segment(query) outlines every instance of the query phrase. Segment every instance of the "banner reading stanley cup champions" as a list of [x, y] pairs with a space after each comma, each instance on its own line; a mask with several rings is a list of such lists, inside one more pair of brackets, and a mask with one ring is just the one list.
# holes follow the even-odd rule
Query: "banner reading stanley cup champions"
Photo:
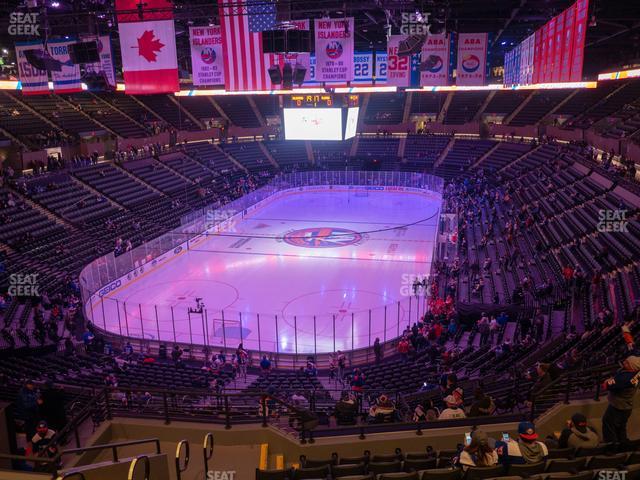
[[458, 35], [458, 52], [456, 78], [456, 85], [478, 86], [484, 85], [486, 81], [486, 71], [488, 40], [488, 33], [462, 33]]
[[440, 34], [436, 35], [428, 35], [421, 52], [421, 72], [420, 85], [425, 86], [444, 86], [449, 84], [450, 68], [450, 44], [449, 35], [445, 34]]
[[342, 19], [336, 19], [324, 18], [315, 20], [315, 50], [316, 56], [315, 79], [319, 82], [345, 82], [353, 80], [354, 44], [354, 19], [351, 17]]
[[204, 26], [202, 27], [189, 27], [189, 35], [191, 48], [192, 70], [192, 76], [193, 84], [197, 86], [212, 85], [220, 85], [224, 84], [224, 58], [222, 50], [222, 38], [220, 26]]

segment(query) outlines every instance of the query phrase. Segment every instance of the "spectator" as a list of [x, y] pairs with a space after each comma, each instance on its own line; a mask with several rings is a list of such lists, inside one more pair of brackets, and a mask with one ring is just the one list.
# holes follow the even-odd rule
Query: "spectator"
[[615, 375], [604, 382], [603, 388], [608, 391], [608, 399], [609, 405], [603, 417], [603, 440], [608, 443], [624, 444], [628, 442], [627, 429], [627, 424], [633, 408], [633, 400], [640, 384], [640, 356], [630, 355], [624, 361], [621, 369]]
[[266, 355], [263, 355], [262, 359], [260, 363], [261, 372], [264, 373], [268, 373], [271, 369], [271, 362], [267, 357]]
[[53, 383], [49, 381], [42, 392], [41, 397], [40, 414], [48, 424], [55, 430], [60, 430], [66, 425], [67, 421], [65, 406], [65, 397], [64, 392], [61, 388], [57, 388]]
[[365, 376], [360, 369], [355, 369], [351, 381], [352, 392], [353, 391], [361, 394], [364, 390], [365, 382]]
[[432, 400], [429, 399], [424, 402], [424, 407], [422, 404], [418, 404], [414, 410], [413, 417], [413, 422], [428, 422], [432, 421], [437, 420], [440, 413], [434, 405]]
[[575, 413], [567, 423], [567, 427], [561, 433], [559, 440], [559, 448], [572, 448], [576, 449], [581, 447], [588, 448], [596, 447], [599, 443], [599, 438], [597, 433], [594, 428], [588, 425], [587, 419], [582, 413]]
[[40, 398], [39, 392], [36, 388], [33, 381], [28, 380], [21, 389], [18, 395], [17, 402], [18, 411], [25, 423], [24, 427], [27, 438], [31, 438], [35, 433], [37, 421]]
[[444, 398], [447, 408], [442, 411], [437, 419], [442, 420], [459, 419], [466, 418], [466, 415], [464, 411], [459, 405], [459, 400], [453, 395], [448, 396]]
[[356, 423], [357, 411], [357, 406], [354, 397], [347, 392], [343, 392], [340, 401], [335, 405], [334, 413], [338, 425], [351, 425]]
[[37, 455], [46, 454], [50, 457], [54, 456], [56, 452], [55, 448], [50, 444], [56, 433], [54, 430], [48, 428], [48, 425], [46, 421], [40, 421], [37, 426], [36, 432], [31, 439], [32, 449], [33, 453]]
[[383, 348], [380, 342], [379, 336], [375, 338], [373, 349], [374, 349], [375, 362], [376, 364], [380, 364], [383, 358]]
[[489, 446], [487, 434], [480, 430], [477, 430], [472, 433], [470, 444], [464, 447], [459, 458], [459, 462], [463, 470], [465, 471], [470, 467], [486, 467], [498, 465], [498, 455], [496, 451]]
[[471, 407], [469, 412], [469, 416], [473, 417], [478, 416], [483, 416], [490, 415], [494, 412], [496, 407], [493, 398], [485, 394], [481, 388], [477, 388], [474, 394], [474, 402]]
[[509, 439], [507, 442], [501, 441], [496, 442], [496, 449], [501, 463], [507, 466], [513, 464], [529, 464], [541, 462], [546, 460], [548, 455], [548, 450], [546, 446], [543, 442], [539, 442], [534, 423], [524, 421], [520, 423], [518, 427], [519, 440]]
[[406, 361], [408, 360], [408, 357], [410, 346], [409, 342], [406, 337], [403, 337], [398, 344], [397, 348], [398, 352], [403, 360]]
[[385, 395], [383, 394], [378, 397], [375, 404], [370, 408], [369, 413], [369, 421], [377, 421], [375, 422], [389, 421], [387, 420], [393, 421], [398, 419], [398, 414], [395, 407], [394, 403]]

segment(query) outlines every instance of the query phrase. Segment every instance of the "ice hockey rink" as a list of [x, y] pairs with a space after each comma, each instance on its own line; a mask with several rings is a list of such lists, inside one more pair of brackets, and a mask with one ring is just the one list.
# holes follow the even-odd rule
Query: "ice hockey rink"
[[[98, 326], [121, 335], [216, 348], [225, 346], [235, 348], [241, 341], [247, 349], [257, 351], [299, 353], [327, 352], [367, 347], [378, 337], [382, 341], [391, 339], [424, 313], [425, 299], [412, 295], [413, 278], [430, 273], [442, 197], [435, 193], [376, 191], [354, 193], [343, 189], [339, 191], [307, 191], [280, 195], [230, 225], [225, 231], [213, 235], [154, 269], [148, 271], [93, 303], [93, 321]], [[205, 308], [196, 309], [196, 298], [200, 299]]]

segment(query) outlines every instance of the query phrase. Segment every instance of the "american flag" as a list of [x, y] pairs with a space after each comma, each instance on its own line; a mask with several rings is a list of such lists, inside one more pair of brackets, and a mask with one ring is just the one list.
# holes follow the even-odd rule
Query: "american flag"
[[274, 28], [276, 20], [276, 6], [273, 1], [261, 0], [225, 0], [220, 9], [221, 28], [223, 39], [223, 50], [225, 58], [225, 87], [227, 91], [267, 90], [273, 89], [268, 74], [268, 68], [277, 63], [277, 54], [263, 54], [262, 31]]

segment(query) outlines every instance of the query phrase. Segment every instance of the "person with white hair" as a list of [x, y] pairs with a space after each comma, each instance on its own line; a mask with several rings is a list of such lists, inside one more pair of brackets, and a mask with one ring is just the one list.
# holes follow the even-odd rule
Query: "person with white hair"
[[640, 356], [633, 354], [628, 356], [622, 363], [622, 367], [615, 375], [604, 382], [603, 387], [608, 393], [608, 399], [609, 405], [603, 416], [603, 440], [608, 443], [623, 444], [628, 443], [627, 428], [628, 421], [632, 413], [634, 398], [640, 384]]

